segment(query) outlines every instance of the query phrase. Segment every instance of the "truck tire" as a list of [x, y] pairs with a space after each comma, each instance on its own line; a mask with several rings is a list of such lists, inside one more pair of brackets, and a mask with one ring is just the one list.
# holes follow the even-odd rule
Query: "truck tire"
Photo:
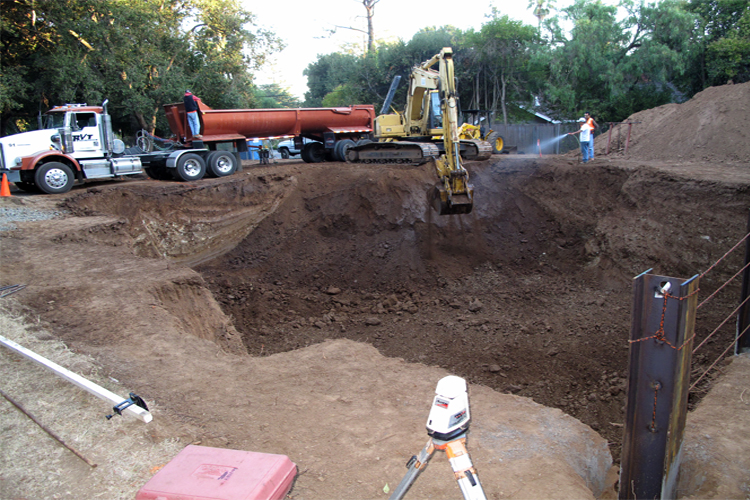
[[319, 163], [325, 161], [325, 149], [322, 143], [316, 142], [312, 142], [305, 145], [302, 151], [302, 155], [306, 162], [311, 163]]
[[193, 153], [187, 153], [180, 156], [177, 161], [173, 174], [177, 180], [187, 181], [193, 181], [200, 180], [205, 175], [206, 169], [206, 164], [202, 157]]
[[50, 162], [43, 165], [36, 171], [35, 178], [35, 183], [42, 192], [49, 194], [57, 194], [69, 192], [74, 183], [75, 179], [72, 169], [63, 163], [57, 162]]
[[305, 146], [304, 145], [302, 149], [300, 152], [300, 156], [303, 161], [307, 163], [312, 163], [312, 161], [310, 158], [309, 153], [309, 149], [305, 148]]
[[290, 153], [288, 149], [286, 148], [281, 148], [279, 151], [282, 159], [289, 159], [290, 157]]
[[334, 160], [341, 162], [346, 162], [346, 154], [348, 150], [356, 145], [354, 141], [350, 139], [344, 139], [337, 142], [334, 148]]
[[233, 174], [237, 169], [237, 162], [236, 157], [232, 152], [224, 151], [213, 151], [208, 155], [207, 162], [207, 173], [214, 177], [223, 177]]

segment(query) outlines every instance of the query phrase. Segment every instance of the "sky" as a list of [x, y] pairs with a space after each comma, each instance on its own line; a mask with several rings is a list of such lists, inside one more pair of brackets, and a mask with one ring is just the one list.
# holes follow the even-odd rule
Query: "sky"
[[[302, 100], [307, 89], [307, 80], [303, 72], [309, 64], [317, 59], [317, 55], [335, 52], [343, 45], [354, 44], [366, 45], [365, 33], [346, 29], [338, 29], [334, 35], [328, 34], [336, 25], [357, 27], [366, 31], [366, 12], [361, 0], [298, 0], [272, 1], [242, 0], [244, 7], [255, 15], [256, 26], [271, 30], [286, 43], [286, 48], [281, 52], [272, 56], [270, 61], [255, 77], [256, 84], [278, 83]], [[375, 5], [374, 26], [376, 40], [388, 41], [400, 38], [407, 42], [421, 28], [449, 25], [465, 30], [472, 28], [479, 29], [487, 19], [485, 15], [490, 14], [492, 4], [497, 7], [501, 15], [507, 14], [511, 18], [536, 26], [538, 22], [528, 7], [528, 0], [381, 0]], [[435, 53], [439, 52], [442, 47], [435, 47]]]

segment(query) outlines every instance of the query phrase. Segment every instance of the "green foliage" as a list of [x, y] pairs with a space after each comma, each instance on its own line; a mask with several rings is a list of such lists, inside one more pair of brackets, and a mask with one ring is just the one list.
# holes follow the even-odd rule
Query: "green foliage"
[[258, 104], [258, 108], [268, 109], [271, 108], [296, 108], [301, 107], [301, 103], [297, 97], [291, 94], [289, 88], [282, 88], [279, 84], [273, 84], [259, 85], [255, 90], [255, 96], [254, 100]]
[[624, 19], [618, 18], [617, 7], [581, 0], [577, 0], [573, 5], [563, 10], [564, 18], [574, 25], [569, 38], [555, 24], [551, 24], [555, 48], [548, 53], [550, 73], [550, 79], [546, 86], [545, 97], [557, 116], [573, 119], [587, 109], [601, 121], [619, 121], [627, 117], [637, 104], [659, 105], [671, 101], [674, 87], [672, 81], [684, 72], [687, 60], [686, 51], [693, 29], [694, 17], [685, 11], [676, 0], [665, 0], [656, 4], [637, 3], [631, 0], [623, 0], [619, 5], [628, 13]]
[[491, 19], [483, 25], [480, 31], [469, 30], [466, 34], [466, 46], [470, 53], [470, 58], [474, 71], [468, 74], [470, 78], [465, 78], [463, 83], [473, 90], [469, 106], [474, 109], [479, 108], [496, 112], [501, 109], [504, 123], [508, 122], [507, 101], [520, 102], [532, 100], [527, 72], [535, 46], [539, 42], [538, 29], [511, 19], [506, 15], [499, 16], [498, 11], [493, 7]]
[[[281, 44], [272, 33], [255, 28], [253, 15], [241, 8], [237, 0], [16, 0], [3, 3], [0, 54], [3, 62], [2, 95], [0, 102], [3, 126], [14, 122], [20, 117], [33, 115], [54, 105], [70, 102], [100, 103], [108, 98], [114, 126], [132, 132], [138, 128], [167, 130], [165, 117], [161, 111], [162, 104], [179, 101], [188, 87], [212, 107], [251, 107], [255, 102], [251, 70], [260, 67], [269, 53], [280, 48]], [[15, 78], [7, 78], [9, 66], [14, 68]]]
[[708, 86], [725, 84], [729, 80], [739, 83], [750, 81], [750, 0], [689, 0], [685, 9], [697, 16], [697, 28], [690, 47], [690, 64], [682, 85], [692, 93], [697, 92]]
[[333, 53], [326, 55], [318, 56], [318, 60], [310, 65], [303, 71], [303, 75], [307, 76], [309, 90], [305, 94], [305, 106], [312, 107], [320, 107], [325, 96], [334, 89], [354, 79], [355, 72], [359, 62], [357, 57], [350, 54]]
[[736, 83], [746, 82], [750, 81], [750, 6], [745, 1], [744, 14], [736, 23], [724, 32], [724, 37], [715, 40], [707, 45], [707, 71], [709, 83], [721, 84], [731, 80]]
[[351, 54], [335, 53], [318, 56], [317, 60], [309, 65], [304, 73], [308, 81], [308, 91], [305, 95], [305, 106], [334, 106], [356, 104], [373, 104], [379, 112], [394, 79], [398, 75], [402, 76], [401, 84], [396, 93], [393, 104], [398, 109], [404, 105], [406, 98], [406, 84], [412, 67], [430, 59], [444, 47], [454, 46], [461, 35], [460, 30], [449, 26], [438, 28], [427, 28], [420, 31], [408, 42], [399, 41], [379, 44], [375, 49], [361, 56]]

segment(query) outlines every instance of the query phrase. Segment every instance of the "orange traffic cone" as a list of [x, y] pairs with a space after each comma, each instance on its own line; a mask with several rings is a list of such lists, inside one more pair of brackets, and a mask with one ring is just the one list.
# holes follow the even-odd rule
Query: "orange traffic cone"
[[7, 177], [5, 173], [3, 173], [2, 176], [2, 181], [0, 187], [0, 197], [8, 197], [12, 196], [10, 192], [9, 181], [8, 183]]

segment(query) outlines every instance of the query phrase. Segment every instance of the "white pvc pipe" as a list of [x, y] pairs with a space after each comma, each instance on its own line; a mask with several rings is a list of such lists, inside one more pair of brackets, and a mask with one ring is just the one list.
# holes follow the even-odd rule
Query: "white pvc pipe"
[[[29, 359], [38, 363], [50, 370], [60, 377], [67, 380], [90, 393], [110, 403], [114, 406], [118, 405], [127, 399], [120, 396], [86, 379], [75, 373], [68, 370], [24, 347], [10, 340], [0, 336], [0, 343]], [[150, 412], [134, 404], [124, 409], [123, 412], [135, 417], [146, 423], [150, 422], [153, 418]]]

